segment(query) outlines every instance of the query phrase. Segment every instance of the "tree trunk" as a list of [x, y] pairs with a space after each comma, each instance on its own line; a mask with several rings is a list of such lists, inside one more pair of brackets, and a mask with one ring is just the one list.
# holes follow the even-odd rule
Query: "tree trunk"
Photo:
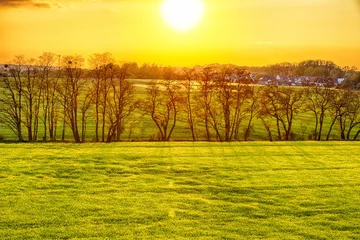
[[337, 119], [337, 117], [335, 117], [331, 125], [330, 126], [327, 136], [326, 140], [328, 141], [329, 140], [332, 129]]

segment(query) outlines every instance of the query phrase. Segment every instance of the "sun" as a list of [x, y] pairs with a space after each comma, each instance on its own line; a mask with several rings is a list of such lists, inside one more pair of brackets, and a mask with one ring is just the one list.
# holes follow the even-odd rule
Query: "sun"
[[191, 29], [195, 27], [199, 23], [202, 18], [204, 10], [204, 5], [202, 0], [165, 0], [162, 5], [161, 8], [162, 15], [167, 24], [173, 28], [179, 31], [186, 31]]

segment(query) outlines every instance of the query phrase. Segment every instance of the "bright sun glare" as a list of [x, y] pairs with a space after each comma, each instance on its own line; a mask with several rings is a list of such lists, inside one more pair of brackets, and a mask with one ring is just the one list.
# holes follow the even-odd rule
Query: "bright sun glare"
[[165, 0], [162, 5], [161, 9], [163, 18], [165, 19], [166, 23], [175, 29], [179, 31], [185, 31], [190, 29], [194, 27], [198, 24], [202, 17], [204, 10], [204, 5], [202, 0]]

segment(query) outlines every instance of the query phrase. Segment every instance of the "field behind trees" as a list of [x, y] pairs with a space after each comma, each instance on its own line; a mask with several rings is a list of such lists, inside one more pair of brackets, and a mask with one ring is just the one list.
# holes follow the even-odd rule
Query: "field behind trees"
[[222, 239], [360, 239], [360, 208], [358, 202], [360, 195], [360, 147], [358, 142], [295, 142], [189, 143], [87, 143], [83, 144], [63, 143], [30, 143], [0, 144], [2, 155], [0, 165], [0, 239], [29, 239], [33, 238], [54, 239], [84, 238], [111, 239]]

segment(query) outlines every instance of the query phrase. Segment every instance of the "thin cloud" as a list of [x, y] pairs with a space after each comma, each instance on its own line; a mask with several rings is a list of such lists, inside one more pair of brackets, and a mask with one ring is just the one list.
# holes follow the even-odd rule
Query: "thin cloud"
[[24, 7], [43, 8], [51, 8], [52, 6], [50, 3], [46, 2], [39, 2], [31, 0], [0, 0], [0, 8], [15, 8]]
[[156, 1], [160, 1], [158, 0], [62, 0], [59, 2], [52, 0], [0, 0], [0, 9], [3, 8], [20, 8], [24, 7], [31, 8], [53, 8], [51, 7], [58, 8], [65, 8], [63, 4], [67, 4], [83, 2], [83, 3], [102, 2], [116, 3], [119, 2], [143, 2]]
[[32, 6], [39, 8], [51, 8], [51, 5], [47, 3], [33, 3]]
[[64, 8], [64, 6], [62, 4], [56, 3], [52, 6], [54, 6], [58, 8]]

